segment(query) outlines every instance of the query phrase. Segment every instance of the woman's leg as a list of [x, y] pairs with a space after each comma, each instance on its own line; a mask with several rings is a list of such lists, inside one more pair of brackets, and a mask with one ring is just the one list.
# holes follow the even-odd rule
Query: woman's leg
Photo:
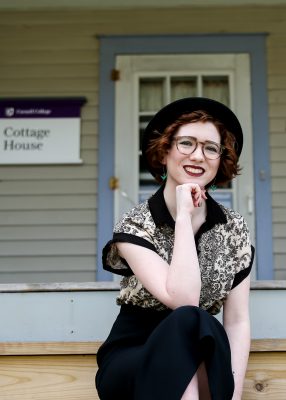
[[197, 372], [192, 378], [183, 395], [181, 399], [182, 400], [199, 400], [199, 392], [198, 379]]
[[185, 391], [183, 395], [181, 400], [211, 400], [211, 398], [208, 381], [205, 365], [204, 363], [201, 363], [196, 373], [193, 377]]
[[[199, 393], [208, 386], [199, 377], [200, 366], [204, 359], [207, 372], [207, 379], [212, 395], [212, 400], [230, 400], [233, 392], [233, 377], [231, 369], [229, 344], [224, 329], [216, 319], [197, 307], [183, 306], [173, 311], [156, 326], [146, 341], [139, 345], [137, 340], [135, 345], [130, 344], [128, 348], [118, 351], [99, 368], [100, 373], [97, 378], [97, 389], [102, 400], [113, 400], [116, 394], [119, 398], [122, 392], [122, 398], [141, 400], [181, 400], [183, 396], [188, 396], [193, 400], [208, 400], [207, 394]], [[190, 400], [185, 397], [184, 400]]]
[[190, 306], [184, 306], [173, 311], [156, 327], [143, 346], [142, 357], [138, 362], [138, 367], [136, 375], [134, 399], [139, 400], [181, 400], [183, 394], [190, 381], [195, 374], [201, 362], [201, 350], [199, 344], [199, 334], [200, 316], [198, 310], [194, 309]]
[[205, 363], [202, 363], [199, 368], [198, 371], [198, 375], [199, 391], [200, 399], [203, 400], [211, 400], [211, 397], [209, 385], [208, 378], [205, 366]]

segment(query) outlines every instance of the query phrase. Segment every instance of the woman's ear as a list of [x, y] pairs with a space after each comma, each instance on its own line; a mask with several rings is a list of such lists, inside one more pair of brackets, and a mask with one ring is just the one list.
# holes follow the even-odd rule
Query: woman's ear
[[168, 154], [168, 150], [165, 155], [162, 157], [161, 161], [160, 161], [162, 165], [166, 165], [167, 164], [167, 160], [166, 159]]

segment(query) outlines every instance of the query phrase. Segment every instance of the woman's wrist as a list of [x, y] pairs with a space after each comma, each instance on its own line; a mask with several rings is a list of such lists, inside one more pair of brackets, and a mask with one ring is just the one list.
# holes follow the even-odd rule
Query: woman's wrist
[[192, 214], [188, 211], [182, 210], [178, 212], [177, 211], [176, 220], [176, 224], [179, 223], [177, 224], [181, 223], [186, 224], [187, 222], [191, 222], [192, 218]]

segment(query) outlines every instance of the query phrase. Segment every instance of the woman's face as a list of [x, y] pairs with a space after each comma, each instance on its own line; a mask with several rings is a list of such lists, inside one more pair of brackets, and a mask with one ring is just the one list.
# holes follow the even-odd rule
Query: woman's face
[[163, 163], [165, 164], [167, 171], [167, 183], [176, 185], [187, 183], [197, 183], [203, 188], [208, 184], [213, 181], [217, 173], [220, 163], [220, 158], [214, 159], [210, 159], [206, 158], [203, 152], [202, 143], [209, 142], [220, 144], [221, 140], [220, 135], [215, 125], [210, 122], [194, 122], [181, 126], [175, 135], [175, 138], [186, 136], [191, 137], [197, 140], [197, 146], [194, 152], [188, 155], [181, 154], [176, 145], [175, 140], [172, 144], [170, 149], [164, 158]]

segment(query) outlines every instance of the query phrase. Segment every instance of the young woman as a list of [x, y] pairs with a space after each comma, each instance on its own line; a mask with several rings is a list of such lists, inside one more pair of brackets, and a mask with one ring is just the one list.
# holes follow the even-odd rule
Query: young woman
[[[243, 139], [240, 123], [230, 109], [216, 101], [204, 98], [186, 98], [171, 103], [158, 112], [147, 126], [143, 139], [142, 150], [148, 169], [162, 185], [152, 197], [125, 214], [115, 227], [113, 238], [103, 249], [103, 264], [105, 269], [123, 276], [120, 293], [117, 302], [121, 308], [109, 336], [98, 352], [98, 372], [95, 380], [100, 400], [113, 400], [117, 398], [129, 400], [241, 400], [243, 384], [249, 354], [250, 334], [248, 305], [251, 268], [254, 250], [251, 245], [247, 226], [244, 220], [238, 213], [219, 204], [209, 195], [208, 188], [214, 185], [227, 183], [239, 173], [238, 159], [242, 149]], [[218, 313], [223, 306], [223, 326], [213, 315]]]

